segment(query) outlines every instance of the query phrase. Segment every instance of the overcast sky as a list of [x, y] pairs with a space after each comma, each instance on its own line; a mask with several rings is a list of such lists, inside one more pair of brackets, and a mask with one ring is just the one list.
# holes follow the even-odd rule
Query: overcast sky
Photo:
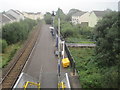
[[118, 1], [120, 0], [105, 0], [107, 1], [103, 0], [0, 0], [0, 12], [10, 10], [8, 9], [13, 9], [22, 11], [31, 12], [40, 12], [44, 13], [48, 11], [49, 12], [55, 11], [59, 8], [57, 7], [61, 8], [66, 14], [70, 9], [74, 8], [84, 11], [100, 10], [104, 10], [108, 8], [114, 10], [116, 10], [117, 12], [118, 8]]

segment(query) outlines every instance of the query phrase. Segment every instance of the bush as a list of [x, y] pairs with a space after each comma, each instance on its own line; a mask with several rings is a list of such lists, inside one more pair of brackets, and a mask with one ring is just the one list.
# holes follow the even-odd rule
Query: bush
[[8, 45], [6, 41], [7, 40], [1, 40], [0, 38], [0, 53], [4, 53], [5, 48], [8, 46]]
[[120, 38], [119, 40], [120, 36], [120, 32], [119, 34], [120, 27], [118, 27], [118, 13], [116, 12], [111, 12], [110, 14], [104, 17], [103, 18], [96, 26], [95, 30], [96, 32], [95, 37], [96, 35], [96, 42], [97, 40], [96, 45], [97, 45], [96, 50], [96, 61], [98, 62], [99, 66], [104, 67], [102, 66], [106, 67], [110, 67], [115, 65], [119, 65], [117, 64], [120, 63], [118, 56], [120, 53]]
[[52, 17], [50, 13], [48, 11], [44, 16], [44, 17], [46, 24], [52, 24]]
[[22, 41], [26, 39], [30, 31], [32, 30], [33, 26], [37, 25], [35, 24], [37, 23], [33, 20], [29, 19], [25, 19], [24, 21], [16, 22], [9, 24], [5, 24], [7, 25], [3, 26], [2, 33], [2, 38], [6, 40], [8, 44], [12, 44], [16, 43], [20, 41]]
[[120, 87], [118, 85], [119, 77], [118, 66], [113, 66], [115, 67], [108, 68], [104, 68], [104, 70], [102, 69], [101, 68], [103, 76], [101, 79], [102, 81], [101, 86], [105, 88], [115, 88]]
[[68, 42], [74, 42], [74, 39], [73, 41], [69, 41], [70, 39], [68, 38], [78, 38], [78, 41], [76, 42], [80, 42], [82, 40], [92, 40], [92, 42], [94, 38], [93, 35], [94, 35], [93, 32], [92, 28], [88, 27], [82, 27], [79, 25], [73, 25], [69, 22], [63, 21], [61, 21], [61, 31], [63, 38], [66, 38], [64, 39]]
[[73, 37], [76, 35], [76, 28], [75, 30], [74, 25], [73, 27], [70, 23], [66, 22], [62, 22], [61, 27], [61, 32], [64, 38]]

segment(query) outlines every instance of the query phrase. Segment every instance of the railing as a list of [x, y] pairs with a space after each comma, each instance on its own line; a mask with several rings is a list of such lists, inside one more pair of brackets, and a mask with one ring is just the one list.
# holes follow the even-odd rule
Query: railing
[[[72, 56], [69, 49], [66, 44], [65, 42], [65, 50], [68, 57], [70, 61], [70, 65], [73, 71], [73, 75], [75, 75], [76, 67], [75, 61]], [[61, 41], [65, 41], [62, 35], [60, 35], [60, 37]], [[58, 30], [56, 28], [55, 30], [55, 34], [58, 34]]]
[[68, 57], [70, 61], [71, 66], [73, 70], [73, 74], [75, 75], [75, 68], [76, 66], [75, 61], [72, 56], [69, 49], [65, 43], [65, 50]]

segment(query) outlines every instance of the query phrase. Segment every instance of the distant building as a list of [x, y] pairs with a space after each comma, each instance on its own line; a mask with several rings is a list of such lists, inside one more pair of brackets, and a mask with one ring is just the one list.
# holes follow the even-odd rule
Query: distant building
[[16, 22], [16, 18], [9, 14], [7, 14], [4, 12], [5, 13], [0, 13], [0, 27], [3, 27], [1, 26], [9, 23]]
[[79, 24], [81, 24], [81, 26], [89, 26], [89, 18], [90, 14], [91, 13], [88, 12], [84, 13], [84, 14], [80, 16], [79, 20]]
[[10, 10], [6, 12], [0, 13], [0, 28], [4, 25], [9, 23], [18, 22], [21, 20], [24, 20], [24, 16], [20, 11], [11, 9]]
[[86, 12], [79, 11], [81, 12], [78, 12], [72, 15], [72, 23], [75, 24], [79, 24], [81, 22], [79, 20], [80, 16], [84, 14]]
[[36, 13], [32, 13], [28, 12], [30, 13], [26, 12], [23, 12], [24, 16], [27, 18], [29, 18], [35, 20], [39, 19], [43, 19], [43, 16], [40, 12]]
[[8, 23], [10, 23], [11, 20], [5, 15], [1, 13], [0, 14], [0, 27], [1, 29], [2, 25], [4, 25]]
[[2, 14], [7, 17], [9, 19], [10, 19], [11, 24], [12, 22], [16, 22], [16, 18], [13, 16], [9, 14], [5, 13]]
[[[89, 26], [89, 27], [94, 27], [97, 24], [97, 22], [102, 19], [108, 12], [107, 11], [92, 11], [92, 12], [86, 12], [86, 13], [85, 12], [81, 14], [78, 14], [76, 13], [75, 15], [72, 16], [72, 22], [73, 24], [81, 24], [82, 26]], [[76, 14], [77, 14], [77, 15]], [[75, 15], [76, 15], [76, 16]]]
[[101, 21], [102, 19], [108, 12], [106, 11], [92, 11], [91, 13], [90, 11], [89, 20], [89, 25], [87, 26], [92, 27], [94, 27], [100, 19]]
[[16, 18], [16, 21], [24, 20], [25, 19], [24, 16], [20, 11], [11, 9], [10, 10], [6, 12], [6, 13], [11, 15]]

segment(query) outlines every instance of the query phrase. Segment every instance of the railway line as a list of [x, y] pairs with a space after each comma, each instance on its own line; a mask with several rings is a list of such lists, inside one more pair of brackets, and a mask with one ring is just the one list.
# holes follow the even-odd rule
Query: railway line
[[41, 24], [40, 22], [35, 28], [35, 30], [33, 30], [26, 43], [23, 47], [21, 51], [15, 61], [7, 72], [3, 77], [1, 83], [3, 89], [6, 88], [12, 88], [18, 78], [18, 77], [20, 74], [29, 56], [34, 46], [40, 32]]

